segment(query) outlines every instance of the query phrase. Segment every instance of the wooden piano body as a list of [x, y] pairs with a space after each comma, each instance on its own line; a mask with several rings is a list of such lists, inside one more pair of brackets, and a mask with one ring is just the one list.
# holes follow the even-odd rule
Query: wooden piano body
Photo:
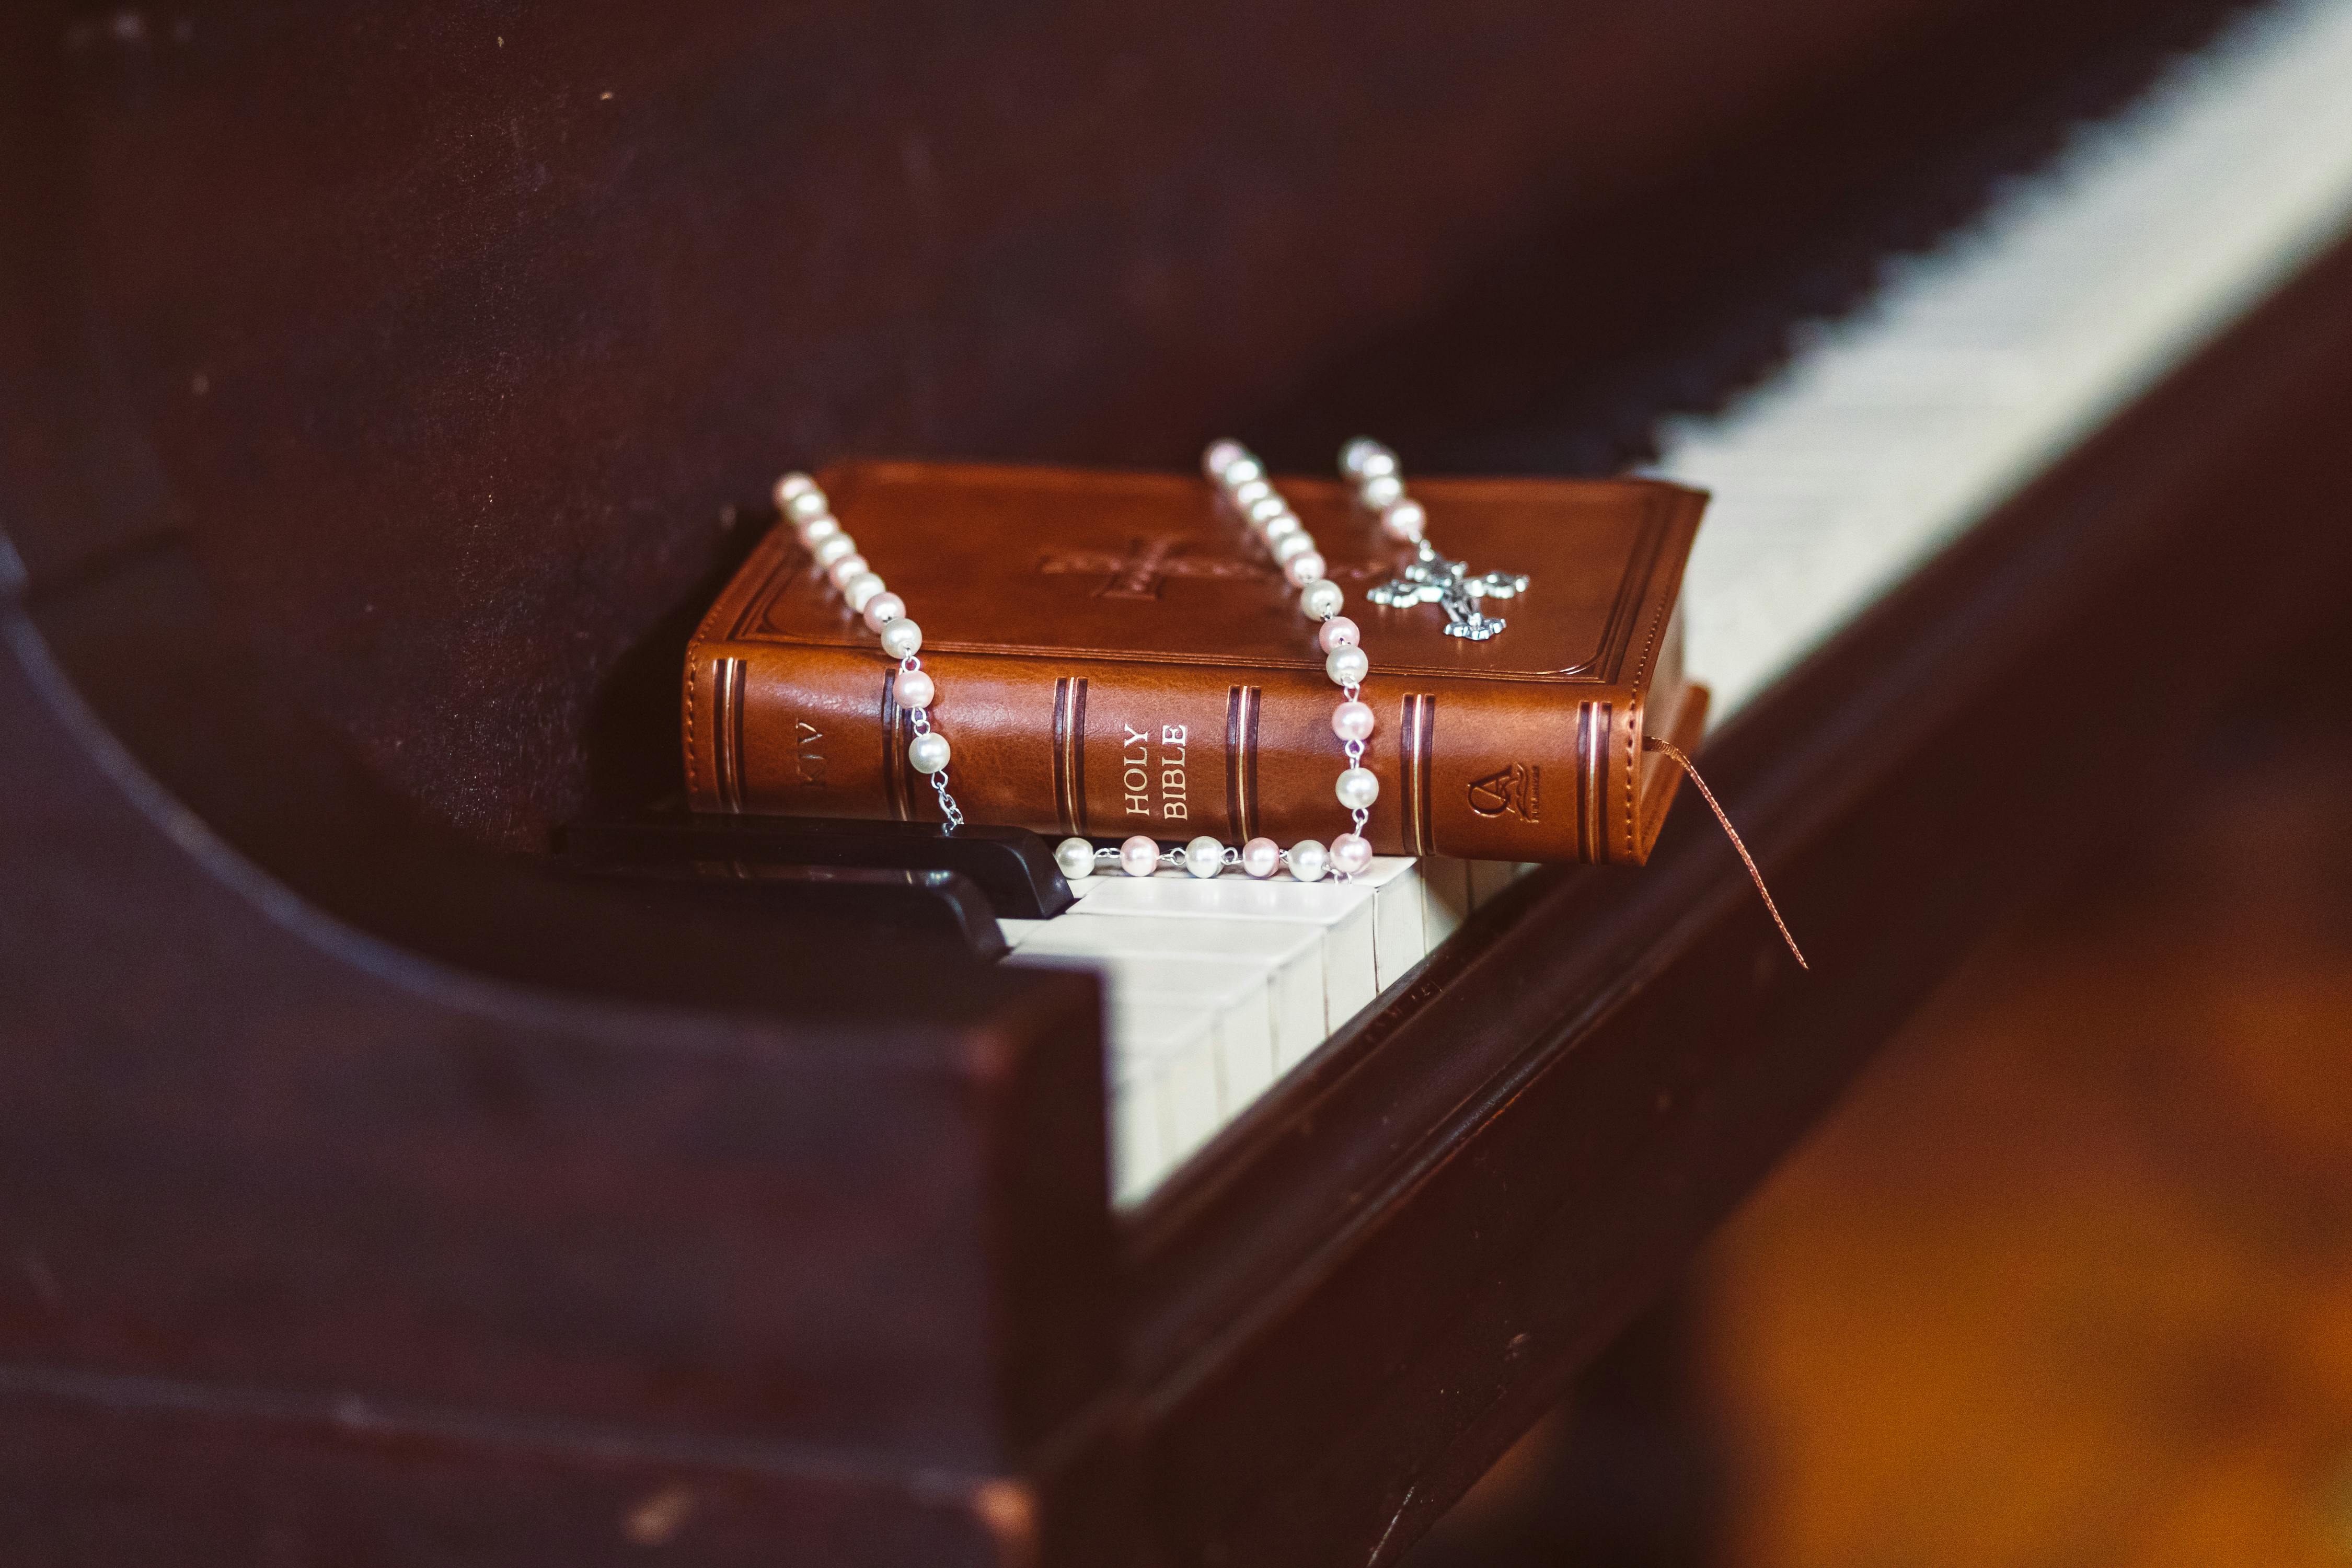
[[1604, 468], [1645, 458], [1651, 431], [1769, 373], [1791, 324], [1863, 296], [1879, 253], [1925, 245], [1995, 182], [2229, 22], [2219, 11], [1822, 0], [1784, 16], [1707, 1], [1674, 15], [1509, 6], [1442, 26], [1411, 8], [772, 15], [714, 0], [684, 8], [409, 6], [258, 16], [27, 8], [8, 37], [0, 387], [0, 1532], [27, 1563], [1387, 1563], [1521, 1432], [1785, 1149], [1984, 924], [2113, 834], [2161, 830], [2170, 778], [2231, 738], [2231, 707], [2343, 603], [2352, 253], [2323, 245], [1962, 533], [1744, 696], [1705, 758], [1814, 962], [1797, 974], [1711, 826], [1686, 810], [1637, 875], [1548, 870], [1519, 879], [1133, 1207], [1110, 1202], [1100, 992], [1087, 976], [996, 966], [881, 920], [782, 911], [749, 890], [568, 877], [546, 855], [564, 821], [670, 788], [673, 675], [688, 624], [761, 526], [772, 472], [852, 450], [1172, 465], [1225, 427], [1304, 466], [1362, 426], [1438, 464]]

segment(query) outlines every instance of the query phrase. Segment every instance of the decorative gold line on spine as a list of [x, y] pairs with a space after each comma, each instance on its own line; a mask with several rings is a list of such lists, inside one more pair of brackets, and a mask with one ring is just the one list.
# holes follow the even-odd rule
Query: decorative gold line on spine
[[1580, 705], [1578, 736], [1578, 823], [1580, 859], [1594, 863], [1606, 858], [1603, 823], [1605, 813], [1608, 750], [1612, 732], [1612, 704], [1586, 702]]
[[902, 713], [894, 700], [897, 670], [895, 667], [886, 676], [880, 705], [880, 728], [884, 791], [886, 798], [899, 820], [911, 820], [911, 808], [907, 787], [908, 765], [906, 752], [908, 741], [901, 736]]
[[1073, 792], [1070, 738], [1073, 727], [1071, 711], [1073, 681], [1067, 677], [1057, 679], [1055, 684], [1051, 728], [1054, 776], [1058, 817], [1063, 833], [1073, 836], [1078, 832], [1078, 813]]
[[1072, 813], [1075, 833], [1082, 837], [1087, 834], [1087, 804], [1085, 767], [1087, 728], [1087, 681], [1086, 678], [1076, 678], [1072, 680], [1067, 771], [1071, 782]]
[[1262, 689], [1250, 685], [1241, 687], [1240, 758], [1237, 772], [1240, 782], [1240, 822], [1236, 836], [1244, 840], [1259, 836], [1261, 798], [1259, 778], [1260, 745], [1259, 729], [1263, 697]]
[[1237, 684], [1229, 687], [1225, 738], [1224, 764], [1229, 837], [1235, 841], [1245, 840], [1242, 793], [1242, 727], [1244, 688]]
[[1238, 842], [1255, 836], [1257, 715], [1262, 693], [1260, 688], [1245, 685], [1229, 687], [1225, 759], [1229, 833]]
[[740, 813], [743, 810], [742, 780], [743, 690], [746, 663], [739, 658], [723, 658], [718, 660], [713, 685], [713, 760], [720, 806], [728, 812]]
[[1404, 698], [1400, 753], [1405, 793], [1404, 812], [1410, 852], [1419, 857], [1433, 853], [1433, 833], [1432, 824], [1432, 784], [1435, 696], [1432, 693], [1412, 693]]

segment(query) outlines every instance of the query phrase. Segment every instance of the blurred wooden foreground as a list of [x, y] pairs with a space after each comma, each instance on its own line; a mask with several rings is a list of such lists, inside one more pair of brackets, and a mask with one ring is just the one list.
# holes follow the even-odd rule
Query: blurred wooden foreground
[[2020, 1568], [2041, 1564], [2295, 1568], [2352, 1560], [2352, 736], [2341, 657], [2313, 671], [2313, 694], [2249, 721], [2209, 776], [2181, 779], [2177, 834], [2099, 866], [1987, 945], [1886, 1051], [1841, 1110], [1725, 1229], [1682, 1300], [1597, 1369], [1580, 1401], [1536, 1431], [1413, 1558], [1422, 1564], [1726, 1563], [1743, 1568]]

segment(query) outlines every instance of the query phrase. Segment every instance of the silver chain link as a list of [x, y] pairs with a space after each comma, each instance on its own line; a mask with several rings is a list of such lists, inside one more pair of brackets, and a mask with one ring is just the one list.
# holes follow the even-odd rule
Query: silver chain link
[[[945, 821], [945, 830], [950, 833], [965, 825], [966, 818], [948, 788], [948, 770], [944, 768], [929, 775], [929, 784], [934, 790]], [[911, 710], [911, 729], [919, 736], [929, 733], [931, 729], [925, 708]], [[922, 668], [919, 656], [909, 654], [900, 662], [901, 672], [911, 673]]]

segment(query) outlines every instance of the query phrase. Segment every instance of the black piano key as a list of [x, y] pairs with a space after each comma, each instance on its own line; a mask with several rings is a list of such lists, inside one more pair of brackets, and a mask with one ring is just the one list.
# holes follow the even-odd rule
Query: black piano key
[[948, 835], [939, 825], [691, 813], [663, 811], [626, 820], [578, 822], [564, 832], [564, 854], [574, 864], [595, 870], [698, 863], [770, 867], [860, 868], [878, 870], [956, 872], [974, 882], [1003, 918], [1044, 919], [1061, 913], [1076, 901], [1045, 840], [1028, 830], [972, 825]]
[[974, 879], [958, 871], [792, 865], [741, 858], [708, 858], [610, 862], [592, 867], [575, 858], [573, 868], [596, 874], [674, 881], [715, 881], [738, 887], [764, 908], [790, 914], [839, 920], [845, 927], [884, 928], [915, 936], [950, 939], [982, 959], [1000, 958], [1008, 951], [991, 900]]

